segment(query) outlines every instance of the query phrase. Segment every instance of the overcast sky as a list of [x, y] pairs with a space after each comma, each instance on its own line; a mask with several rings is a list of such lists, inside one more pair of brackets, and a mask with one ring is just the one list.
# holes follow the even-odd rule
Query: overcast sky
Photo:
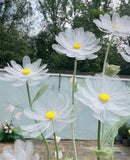
[[27, 22], [30, 21], [34, 24], [30, 27], [32, 28], [30, 32], [30, 35], [37, 35], [40, 31], [42, 28], [42, 26], [40, 26], [41, 22], [41, 21], [43, 18], [42, 14], [39, 12], [37, 8], [36, 8], [38, 4], [37, 0], [27, 0], [31, 3], [33, 10], [33, 16], [32, 17], [27, 19]]
[[[36, 9], [37, 5], [36, 7], [37, 3], [38, 5], [37, 0], [28, 0], [30, 3], [31, 1], [31, 3], [33, 10], [33, 16], [32, 17], [27, 19], [27, 22], [30, 21], [34, 22], [32, 23], [34, 24], [30, 27], [32, 28], [30, 32], [30, 35], [37, 35], [40, 31], [41, 29], [42, 31], [41, 21], [43, 18], [42, 14], [37, 10], [39, 9]], [[120, 1], [121, 0], [112, 0], [112, 3], [113, 1], [115, 6], [119, 5]], [[125, 0], [127, 1], [129, 0]]]

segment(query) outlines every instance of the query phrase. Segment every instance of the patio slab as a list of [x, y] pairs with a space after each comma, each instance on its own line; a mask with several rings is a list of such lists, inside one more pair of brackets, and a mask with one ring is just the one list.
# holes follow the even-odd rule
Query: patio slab
[[[76, 141], [77, 150], [78, 156], [78, 160], [97, 160], [97, 159], [93, 154], [93, 150], [96, 149], [97, 142], [95, 141], [83, 141], [80, 140]], [[114, 151], [114, 160], [130, 160], [130, 147], [127, 147], [121, 144], [115, 144]], [[68, 155], [68, 158], [72, 158], [74, 155], [73, 149], [73, 145], [71, 140], [61, 140], [59, 144], [59, 150], [62, 151], [64, 159], [68, 150], [70, 149], [70, 151]], [[32, 141], [34, 144], [35, 153], [39, 153], [40, 155], [40, 160], [47, 160], [47, 156], [45, 144], [42, 141], [38, 140], [32, 140]], [[51, 157], [50, 160], [55, 160], [54, 155], [55, 149], [54, 142], [52, 140], [48, 140], [48, 142], [50, 149], [50, 153]], [[13, 143], [0, 143], [0, 153], [2, 152], [2, 148], [5, 146], [9, 145], [13, 146]], [[61, 160], [63, 160], [62, 158]], [[102, 160], [104, 160], [103, 158]]]

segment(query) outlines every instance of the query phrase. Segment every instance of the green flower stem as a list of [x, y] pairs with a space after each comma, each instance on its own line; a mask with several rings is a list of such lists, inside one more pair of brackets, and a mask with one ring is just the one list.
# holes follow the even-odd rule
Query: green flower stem
[[74, 125], [75, 124], [71, 123], [71, 127], [72, 137], [74, 150], [75, 158], [75, 160], [78, 160], [77, 156], [77, 152], [75, 140], [74, 131]]
[[26, 82], [26, 85], [28, 97], [29, 103], [31, 110], [33, 110], [32, 107], [32, 103], [31, 99], [29, 86], [28, 82]]
[[101, 149], [103, 145], [103, 142], [104, 130], [105, 125], [103, 121], [102, 126], [102, 133], [100, 143], [101, 145]]
[[112, 41], [113, 41], [114, 35], [112, 35], [111, 39], [107, 48], [107, 50], [105, 56], [103, 68], [103, 76], [105, 73], [105, 68], [108, 56], [108, 55]]
[[65, 157], [65, 160], [66, 160], [71, 150], [71, 146], [70, 146], [68, 151]]
[[114, 135], [113, 133], [112, 142], [112, 152], [113, 150], [111, 160], [114, 160], [114, 137], [115, 139]]
[[[97, 136], [98, 140], [98, 150], [102, 149], [101, 148], [100, 143], [100, 138], [101, 126], [101, 122], [102, 121], [98, 120], [98, 138]], [[97, 157], [97, 160], [100, 160], [100, 157]]]
[[112, 152], [113, 150], [111, 160], [114, 160], [114, 146], [115, 134], [117, 129], [116, 126], [113, 132], [112, 139]]
[[[77, 65], [77, 60], [75, 60], [74, 65], [73, 79], [72, 93], [72, 105], [74, 105], [74, 99], [75, 85], [75, 80]], [[71, 123], [71, 127], [72, 135], [73, 144], [75, 156], [75, 160], [79, 159], [77, 157], [77, 153], [75, 140], [74, 131], [74, 125], [75, 124]]]
[[[32, 111], [33, 111], [31, 98], [30, 93], [28, 81], [27, 83], [26, 81], [26, 85], [28, 97], [30, 107]], [[43, 140], [45, 143], [47, 150], [47, 154], [48, 160], [50, 160], [50, 153], [48, 144], [46, 139], [43, 133], [41, 133], [41, 137], [42, 135]], [[35, 123], [38, 123], [37, 119], [36, 121], [35, 119]]]
[[[104, 78], [106, 65], [107, 60], [110, 48], [111, 45], [114, 37], [114, 35], [112, 35], [111, 39], [107, 48], [107, 50], [105, 56], [103, 68], [103, 89], [104, 87]], [[100, 148], [102, 146], [104, 134], [104, 122], [102, 128], [102, 133], [100, 145], [101, 145]], [[100, 123], [100, 125], [101, 125], [101, 124]], [[100, 128], [100, 130], [101, 130], [101, 129]]]
[[54, 131], [53, 136], [54, 136], [54, 140], [56, 151], [56, 159], [59, 160], [59, 154], [58, 145], [56, 139], [56, 135]]
[[75, 60], [74, 65], [73, 80], [72, 93], [72, 104], [74, 104], [74, 98], [75, 86], [75, 80], [77, 67], [77, 60]]

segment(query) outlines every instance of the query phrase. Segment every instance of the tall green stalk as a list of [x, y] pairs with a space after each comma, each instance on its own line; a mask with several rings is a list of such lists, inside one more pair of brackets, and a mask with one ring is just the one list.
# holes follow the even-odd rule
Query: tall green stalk
[[56, 159], [59, 160], [59, 154], [58, 145], [56, 140], [56, 136], [55, 132], [53, 133], [55, 145], [56, 151]]
[[29, 86], [28, 82], [26, 82], [26, 86], [28, 97], [29, 103], [31, 110], [33, 110], [32, 107], [32, 103], [31, 99]]
[[112, 140], [112, 146], [111, 146], [113, 153], [112, 151], [112, 155], [111, 160], [114, 160], [114, 144], [116, 132], [118, 129], [118, 125], [116, 126], [115, 127], [113, 131]]
[[[72, 105], [74, 105], [74, 99], [75, 85], [75, 79], [77, 67], [77, 60], [75, 60], [74, 65], [73, 79], [72, 93]], [[74, 131], [74, 125], [72, 121], [71, 126], [72, 135], [73, 145], [74, 148], [75, 160], [79, 159], [77, 157], [77, 152], [75, 140]]]
[[[43, 139], [43, 140], [45, 143], [47, 150], [47, 156], [48, 160], [50, 160], [50, 153], [48, 144], [46, 139], [43, 133], [41, 133], [41, 135]], [[30, 107], [33, 112], [31, 97], [30, 94], [29, 86], [28, 82], [26, 82], [26, 86], [28, 97]], [[38, 123], [37, 119], [36, 121], [35, 119], [35, 123]]]
[[[100, 142], [101, 144], [100, 139], [101, 127], [101, 122], [102, 121], [98, 120], [98, 138], [97, 136], [98, 140], [98, 150], [102, 149], [101, 148]], [[100, 156], [96, 158], [98, 159], [96, 160], [100, 160]]]
[[103, 141], [104, 131], [105, 123], [103, 121], [102, 126], [102, 132], [100, 141], [101, 149], [103, 145]]
[[[103, 86], [104, 84], [104, 78], [106, 66], [108, 56], [111, 45], [114, 38], [114, 35], [112, 35], [111, 39], [107, 48], [107, 50], [105, 56], [103, 68]], [[104, 123], [103, 121], [102, 128], [102, 133], [100, 145], [102, 146], [104, 133]], [[98, 160], [99, 160], [99, 159], [98, 158]]]
[[105, 69], [108, 56], [110, 48], [111, 45], [114, 37], [114, 35], [112, 35], [111, 39], [107, 48], [107, 50], [105, 56], [103, 68], [103, 76], [105, 73]]
[[115, 135], [113, 131], [113, 133], [112, 137], [113, 135], [112, 140], [112, 152], [113, 150], [111, 160], [114, 160], [114, 143]]

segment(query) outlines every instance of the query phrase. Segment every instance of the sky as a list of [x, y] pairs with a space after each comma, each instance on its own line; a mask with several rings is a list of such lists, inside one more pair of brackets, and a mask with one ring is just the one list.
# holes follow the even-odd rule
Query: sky
[[[27, 0], [31, 3], [33, 10], [33, 16], [28, 18], [25, 23], [28, 23], [28, 21], [32, 21], [33, 23], [32, 27], [31, 25], [31, 30], [29, 34], [32, 35], [30, 36], [36, 35], [42, 30], [41, 21], [43, 20], [43, 16], [42, 15], [38, 10], [39, 9], [36, 9], [37, 6], [36, 5], [37, 3], [38, 5], [37, 0]], [[114, 4], [114, 6], [118, 6], [120, 4], [120, 0], [112, 0], [112, 1]], [[129, 0], [125, 0], [127, 1]]]
[[33, 16], [28, 18], [26, 21], [28, 21], [26, 22], [30, 21], [34, 24], [31, 26], [31, 30], [29, 34], [32, 35], [36, 35], [42, 30], [41, 21], [43, 18], [42, 14], [39, 12], [37, 8], [36, 9], [38, 2], [37, 4], [37, 0], [27, 0], [31, 3], [33, 10]]

